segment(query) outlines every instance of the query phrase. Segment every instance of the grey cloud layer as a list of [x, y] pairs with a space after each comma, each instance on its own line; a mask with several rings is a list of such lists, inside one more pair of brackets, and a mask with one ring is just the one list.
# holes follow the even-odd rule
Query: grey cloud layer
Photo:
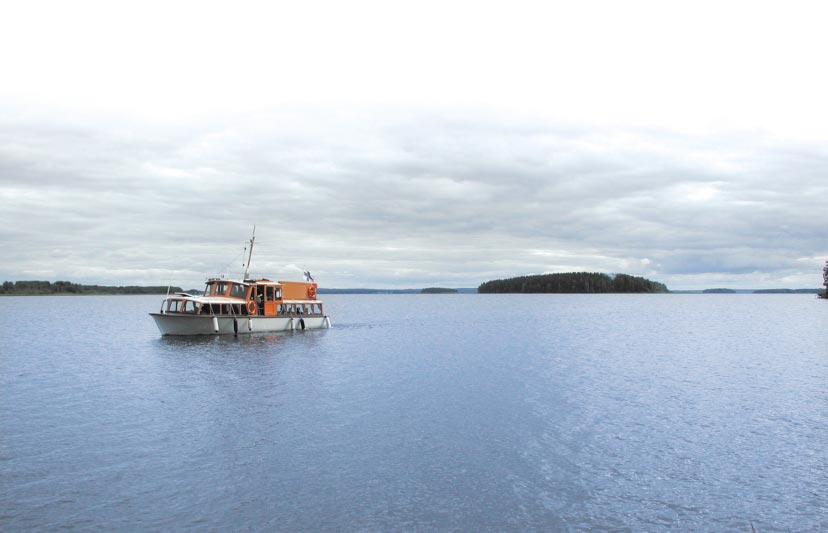
[[739, 286], [818, 286], [821, 261], [828, 249], [818, 227], [819, 206], [828, 191], [823, 173], [828, 157], [824, 146], [784, 143], [756, 134], [690, 136], [661, 131], [576, 127], [539, 120], [428, 114], [304, 110], [269, 114], [247, 120], [215, 121], [190, 129], [123, 123], [99, 128], [0, 122], [0, 239], [7, 250], [0, 273], [6, 279], [56, 278], [98, 282], [194, 284], [234, 259], [254, 222], [260, 244], [254, 269], [264, 275], [306, 265], [329, 286], [473, 286], [493, 277], [576, 269], [626, 272], [650, 276], [676, 287], [703, 286], [718, 282]]

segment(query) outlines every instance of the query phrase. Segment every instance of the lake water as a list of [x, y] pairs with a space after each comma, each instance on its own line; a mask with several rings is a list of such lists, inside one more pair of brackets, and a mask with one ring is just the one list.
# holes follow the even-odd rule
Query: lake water
[[325, 297], [334, 329], [248, 337], [162, 338], [147, 313], [158, 308], [161, 297], [3, 297], [0, 306], [0, 530], [62, 529], [137, 530], [653, 530], [828, 530], [828, 302], [805, 295], [334, 295]]

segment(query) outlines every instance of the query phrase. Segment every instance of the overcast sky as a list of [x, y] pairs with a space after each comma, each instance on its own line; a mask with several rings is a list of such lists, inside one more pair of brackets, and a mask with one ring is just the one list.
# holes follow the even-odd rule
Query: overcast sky
[[323, 287], [473, 287], [489, 279], [548, 272], [581, 271], [624, 272], [662, 281], [672, 289], [818, 287], [828, 250], [824, 220], [828, 189], [828, 129], [827, 8], [820, 2], [503, 2], [105, 2], [12, 2], [0, 12], [0, 280], [46, 279], [106, 284], [168, 284], [199, 288], [207, 275], [242, 273], [242, 248], [256, 224], [255, 275], [298, 280], [301, 268], [310, 269]]

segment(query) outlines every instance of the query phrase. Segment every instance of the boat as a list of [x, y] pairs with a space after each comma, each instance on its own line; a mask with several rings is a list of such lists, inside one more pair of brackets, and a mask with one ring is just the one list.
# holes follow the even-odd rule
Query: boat
[[249, 269], [255, 237], [255, 229], [249, 243], [250, 249], [243, 277], [237, 280], [215, 277], [207, 279], [205, 289], [201, 295], [185, 293], [168, 294], [163, 300], [159, 311], [150, 313], [162, 335], [236, 335], [266, 332], [299, 331], [331, 327], [331, 320], [324, 310], [324, 303], [317, 299], [318, 285], [308, 271], [304, 273], [304, 281], [275, 281], [265, 278], [251, 279]]

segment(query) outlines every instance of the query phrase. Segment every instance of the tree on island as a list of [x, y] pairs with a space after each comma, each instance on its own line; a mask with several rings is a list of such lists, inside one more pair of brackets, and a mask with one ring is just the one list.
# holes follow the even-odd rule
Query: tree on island
[[824, 298], [828, 298], [828, 260], [826, 260], [826, 264], [823, 268], [823, 278], [824, 282], [823, 285], [825, 286], [825, 290], [821, 296]]

